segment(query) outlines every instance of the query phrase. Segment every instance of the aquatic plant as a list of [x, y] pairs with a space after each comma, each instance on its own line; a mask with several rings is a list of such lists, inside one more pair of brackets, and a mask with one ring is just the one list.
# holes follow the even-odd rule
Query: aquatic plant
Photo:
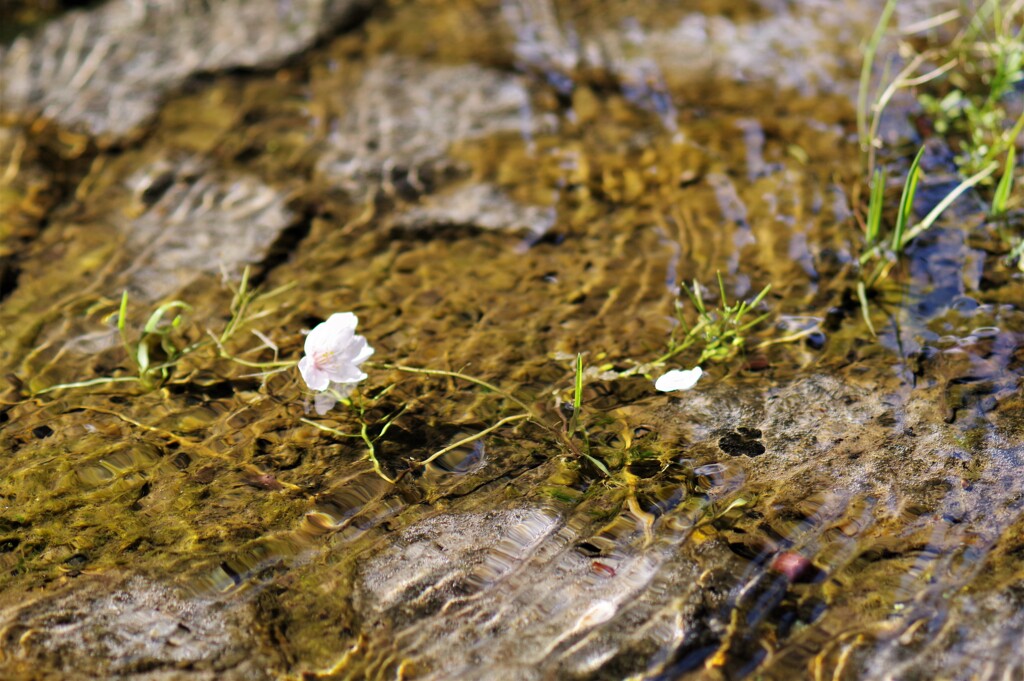
[[[253, 331], [274, 353], [274, 360], [258, 362], [247, 360], [228, 351], [226, 345], [243, 326], [257, 318], [250, 314], [251, 305], [257, 298], [268, 299], [292, 287], [291, 283], [261, 295], [249, 287], [249, 267], [243, 271], [239, 286], [233, 290], [229, 319], [220, 334], [216, 334], [210, 329], [206, 328], [206, 337], [186, 344], [183, 337], [184, 314], [192, 310], [192, 306], [185, 301], [175, 300], [158, 305], [149, 315], [137, 337], [132, 336], [128, 326], [129, 294], [123, 291], [116, 317], [116, 326], [122, 347], [135, 368], [135, 375], [121, 376], [102, 376], [82, 381], [60, 383], [30, 392], [35, 396], [60, 390], [84, 388], [113, 383], [135, 383], [145, 390], [153, 390], [171, 379], [174, 369], [182, 360], [205, 348], [216, 347], [216, 356], [247, 367], [260, 369], [265, 375], [294, 366], [295, 362], [277, 360], [277, 348], [261, 333]], [[169, 321], [165, 318], [173, 312], [174, 316]]]
[[1024, 112], [1011, 125], [1005, 106], [1008, 99], [1014, 96], [1016, 85], [1024, 79], [1024, 43], [1020, 18], [1024, 5], [1018, 2], [1005, 7], [1000, 0], [987, 0], [979, 5], [946, 49], [939, 51], [951, 66], [941, 74], [947, 89], [944, 93], [920, 93], [918, 100], [929, 117], [935, 131], [956, 140], [959, 151], [954, 161], [966, 175], [974, 174], [987, 167], [1016, 144], [1024, 127]]
[[742, 300], [729, 304], [726, 294], [722, 275], [718, 271], [717, 278], [721, 305], [709, 310], [703, 299], [703, 290], [698, 280], [693, 280], [692, 289], [685, 285], [681, 287], [697, 311], [697, 321], [692, 325], [687, 322], [682, 301], [677, 298], [674, 304], [677, 324], [669, 338], [667, 352], [651, 363], [651, 367], [659, 367], [683, 352], [698, 344], [704, 345], [694, 365], [698, 368], [708, 361], [722, 362], [732, 358], [745, 346], [749, 331], [768, 317], [768, 312], [750, 320], [746, 318], [764, 299], [771, 289], [771, 284], [766, 285], [751, 301]]
[[[1004, 15], [997, 1], [986, 0], [968, 20], [965, 28], [946, 45], [917, 51], [907, 44], [906, 51], [913, 55], [903, 69], [878, 93], [870, 107], [870, 126], [868, 100], [869, 82], [877, 49], [895, 8], [896, 0], [888, 0], [873, 34], [866, 44], [858, 100], [858, 129], [870, 179], [862, 249], [858, 259], [860, 270], [856, 290], [866, 325], [875, 334], [870, 318], [869, 298], [911, 242], [934, 225], [943, 212], [966, 191], [989, 180], [999, 166], [995, 159], [1005, 152], [1006, 160], [1002, 177], [993, 195], [990, 216], [1004, 215], [1014, 174], [1014, 146], [1024, 125], [1024, 114], [1011, 126], [1000, 103], [1013, 89], [1013, 84], [1024, 78], [1021, 63], [1024, 47], [1020, 40], [1020, 30], [1011, 31], [1013, 17], [1020, 12], [1019, 2]], [[959, 138], [961, 154], [955, 159], [961, 171], [968, 176], [942, 198], [921, 221], [912, 222], [912, 209], [920, 176], [924, 146], [919, 149], [907, 171], [891, 232], [884, 230], [885, 170], [876, 166], [875, 153], [881, 147], [878, 132], [883, 111], [899, 89], [938, 84], [947, 77], [956, 88], [940, 101], [925, 92], [917, 96], [925, 111], [932, 116], [935, 131]], [[964, 16], [958, 9], [906, 29], [908, 34], [921, 33]], [[987, 91], [970, 90], [960, 72], [976, 74], [975, 81], [987, 84]], [[924, 66], [939, 64], [927, 72], [917, 75]], [[990, 29], [990, 36], [983, 40], [986, 29]]]
[[[368, 361], [375, 352], [365, 337], [357, 334], [358, 318], [353, 312], [334, 313], [307, 333], [300, 360], [280, 360], [278, 347], [258, 330], [250, 329], [263, 342], [255, 351], [273, 350], [273, 358], [264, 362], [248, 359], [233, 352], [227, 347], [240, 330], [256, 319], [266, 316], [266, 310], [255, 316], [251, 312], [257, 299], [269, 297], [282, 289], [262, 295], [249, 287], [249, 270], [245, 270], [232, 298], [229, 320], [219, 334], [206, 328], [206, 336], [187, 344], [182, 333], [184, 314], [193, 307], [181, 299], [161, 304], [152, 312], [137, 338], [130, 333], [128, 322], [128, 293], [123, 294], [116, 322], [124, 349], [135, 365], [136, 376], [107, 376], [80, 382], [56, 384], [32, 394], [39, 395], [56, 390], [82, 388], [109, 383], [133, 382], [149, 391], [172, 380], [176, 364], [205, 348], [214, 350], [211, 359], [221, 359], [260, 371], [256, 375], [265, 378], [274, 373], [296, 369], [312, 394], [315, 413], [322, 417], [341, 401], [359, 428], [353, 433], [304, 417], [300, 421], [337, 437], [362, 439], [367, 457], [377, 474], [389, 482], [396, 481], [385, 472], [377, 455], [377, 444], [406, 407], [384, 417], [368, 415], [395, 386], [394, 382], [363, 396], [355, 393], [356, 386], [367, 378], [366, 369], [463, 380], [505, 400], [518, 412], [502, 416], [495, 423], [440, 450], [411, 465], [423, 467], [453, 449], [470, 443], [507, 425], [522, 422], [531, 423], [551, 435], [571, 458], [588, 461], [600, 474], [611, 475], [608, 465], [592, 452], [584, 416], [583, 392], [587, 374], [582, 352], [575, 357], [571, 401], [564, 402], [556, 396], [555, 411], [562, 424], [543, 417], [542, 411], [506, 390], [480, 378], [461, 372]], [[663, 374], [654, 387], [661, 391], [692, 389], [703, 372], [699, 363], [728, 360], [745, 345], [747, 332], [768, 315], [747, 319], [771, 288], [767, 285], [753, 300], [729, 303], [719, 274], [720, 306], [710, 309], [705, 305], [701, 285], [694, 281], [692, 290], [683, 285], [698, 314], [693, 326], [687, 323], [680, 300], [675, 306], [679, 322], [669, 341], [669, 350], [655, 361], [619, 375], [651, 372], [694, 345], [702, 344], [697, 367], [685, 371], [673, 370]]]
[[857, 103], [858, 134], [868, 176], [875, 172], [875, 154], [882, 145], [878, 135], [884, 110], [899, 91], [929, 85], [934, 91], [917, 93], [917, 98], [935, 131], [953, 141], [959, 152], [954, 161], [966, 177], [979, 174], [1017, 144], [1024, 127], [1024, 112], [1011, 124], [1004, 105], [1024, 76], [1024, 43], [1019, 18], [1024, 5], [1015, 2], [1004, 12], [1000, 0], [984, 0], [970, 16], [961, 9], [949, 11], [906, 28], [903, 35], [921, 35], [957, 20], [964, 21], [964, 27], [943, 44], [921, 49], [918, 44], [901, 41], [900, 52], [909, 56], [903, 68], [881, 88], [869, 105], [870, 82], [879, 43], [885, 34], [898, 0], [887, 0], [874, 31], [865, 45]]

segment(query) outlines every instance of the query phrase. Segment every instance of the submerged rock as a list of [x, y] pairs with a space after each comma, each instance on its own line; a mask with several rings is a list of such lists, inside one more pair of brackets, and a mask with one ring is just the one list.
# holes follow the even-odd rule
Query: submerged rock
[[142, 0], [112, 0], [93, 10], [72, 12], [51, 22], [33, 35], [20, 37], [8, 48], [0, 48], [0, 69], [4, 74], [0, 96], [5, 112], [57, 120], [66, 127], [81, 128], [95, 135], [124, 135], [149, 118], [164, 95], [194, 74], [230, 68], [268, 66], [310, 46], [314, 41], [370, 4], [359, 0], [293, 0], [283, 3], [272, 0]]
[[244, 265], [256, 263], [266, 256], [275, 240], [296, 218], [286, 206], [287, 196], [252, 177], [238, 174], [228, 177], [214, 171], [199, 158], [186, 157], [171, 159], [159, 159], [134, 172], [123, 184], [132, 192], [130, 209], [116, 213], [110, 217], [125, 237], [127, 246], [132, 254], [131, 289], [147, 300], [155, 300], [181, 290], [201, 274], [238, 278]]
[[536, 133], [540, 122], [530, 114], [530, 101], [525, 81], [518, 76], [472, 64], [451, 66], [392, 56], [373, 59], [354, 91], [336, 95], [343, 98], [339, 107], [346, 112], [328, 138], [316, 168], [324, 177], [359, 197], [378, 185], [400, 194], [415, 196], [431, 190], [444, 179], [458, 173], [464, 166], [451, 158], [449, 151], [454, 143], [502, 134], [521, 136]]
[[486, 184], [473, 184], [448, 193], [433, 196], [405, 212], [396, 216], [395, 224], [400, 227], [416, 230], [435, 231], [448, 226], [462, 226], [490, 230], [523, 231], [534, 237], [540, 237], [554, 225], [555, 211], [553, 207], [520, 204], [506, 195], [497, 187]]
[[67, 680], [106, 678], [145, 680], [192, 679], [257, 680], [273, 678], [266, 670], [268, 660], [256, 648], [251, 632], [254, 624], [245, 606], [183, 597], [175, 589], [140, 576], [82, 576], [53, 593], [23, 599], [15, 605], [9, 597], [0, 608], [0, 642], [4, 651], [0, 664], [6, 678], [18, 678], [32, 674], [34, 678], [58, 676]]

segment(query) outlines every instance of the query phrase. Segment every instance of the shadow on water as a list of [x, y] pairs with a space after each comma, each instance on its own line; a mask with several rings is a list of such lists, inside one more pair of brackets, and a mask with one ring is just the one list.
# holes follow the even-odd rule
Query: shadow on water
[[[4, 46], [1, 164], [0, 321], [0, 669], [5, 678], [401, 678], [464, 679], [1009, 678], [1024, 672], [1020, 566], [1024, 446], [1024, 282], [977, 198], [967, 195], [909, 249], [871, 299], [872, 337], [855, 296], [860, 168], [854, 109], [861, 50], [881, 2], [824, 3], [392, 2], [367, 12], [363, 2], [138, 3], [116, 0], [77, 12], [20, 10], [17, 31], [48, 21]], [[588, 450], [612, 475], [577, 457], [551, 431], [522, 420], [472, 439], [515, 409], [506, 399], [455, 378], [372, 370], [351, 408], [341, 404], [311, 427], [312, 403], [294, 370], [263, 377], [204, 350], [178, 364], [163, 387], [118, 383], [26, 396], [54, 384], [133, 372], [114, 325], [123, 289], [131, 292], [133, 326], [160, 300], [191, 303], [181, 342], [197, 342], [225, 324], [235, 281], [247, 264], [266, 290], [293, 284], [260, 304], [236, 351], [253, 361], [270, 357], [255, 329], [287, 359], [300, 356], [306, 330], [337, 310], [354, 310], [378, 360], [472, 374], [512, 392], [552, 424], [571, 395], [576, 353], [588, 367], [582, 404]], [[660, 394], [647, 377], [614, 375], [665, 353], [681, 283], [711, 283], [721, 271], [729, 299], [751, 298], [770, 282], [769, 321], [756, 327], [740, 357], [714, 364], [691, 392]], [[944, 140], [930, 136], [916, 214], [925, 215], [956, 181]], [[392, 485], [372, 470], [364, 428]], [[899, 144], [923, 141], [897, 123], [889, 135]], [[697, 362], [697, 347], [672, 361], [680, 368]]]

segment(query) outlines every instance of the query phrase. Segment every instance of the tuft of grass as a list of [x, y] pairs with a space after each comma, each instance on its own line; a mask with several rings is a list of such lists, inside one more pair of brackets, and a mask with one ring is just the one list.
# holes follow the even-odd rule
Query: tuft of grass
[[749, 320], [749, 315], [764, 299], [771, 289], [771, 284], [766, 285], [751, 301], [739, 301], [729, 304], [725, 291], [723, 279], [719, 271], [717, 277], [721, 305], [709, 311], [703, 299], [702, 287], [697, 280], [693, 281], [692, 290], [685, 285], [681, 287], [697, 311], [697, 321], [691, 326], [687, 322], [681, 301], [677, 299], [675, 307], [678, 324], [669, 339], [668, 351], [648, 366], [653, 367], [663, 365], [669, 360], [699, 343], [703, 344], [696, 366], [708, 361], [723, 362], [735, 356], [745, 345], [749, 331], [768, 317], [768, 312]]
[[1007, 5], [1001, 0], [985, 0], [977, 5], [972, 15], [960, 17], [967, 19], [964, 26], [943, 52], [953, 65], [938, 85], [939, 93], [920, 93], [918, 100], [929, 117], [936, 132], [953, 139], [958, 150], [955, 161], [965, 175], [977, 174], [1017, 144], [1024, 126], [1024, 113], [1011, 124], [1004, 104], [1013, 97], [1018, 83], [1024, 80], [1024, 42], [1021, 18], [1024, 13], [1024, 3], [1012, 2]]
[[[901, 39], [900, 54], [908, 55], [905, 64], [892, 80], [883, 75], [883, 86], [869, 103], [869, 91], [879, 45], [889, 25], [897, 0], [887, 0], [872, 34], [865, 44], [858, 99], [858, 131], [870, 178], [869, 197], [864, 220], [864, 239], [859, 261], [861, 271], [855, 288], [868, 329], [874, 334], [868, 305], [869, 295], [888, 274], [910, 243], [934, 225], [943, 212], [966, 191], [987, 182], [1000, 166], [995, 159], [1007, 155], [1002, 176], [993, 193], [990, 216], [1004, 216], [1011, 197], [1016, 145], [1024, 128], [1024, 113], [1014, 122], [1009, 120], [1003, 104], [1024, 77], [1024, 44], [1020, 22], [1024, 2], [1014, 2], [1007, 8], [998, 0], [984, 0], [969, 11], [965, 5], [905, 29], [905, 35], [926, 36], [914, 44]], [[920, 221], [914, 222], [912, 209], [921, 173], [920, 162], [924, 148], [918, 150], [907, 172], [890, 233], [884, 228], [885, 170], [875, 165], [876, 151], [882, 147], [878, 134], [882, 113], [898, 91], [927, 85], [931, 91], [945, 90], [944, 94], [919, 93], [918, 99], [938, 133], [947, 136], [959, 151], [956, 161], [965, 178]], [[950, 25], [959, 20], [964, 25], [945, 45], [935, 45], [933, 30]], [[932, 41], [925, 50], [919, 45]]]
[[250, 308], [257, 299], [267, 299], [293, 286], [287, 285], [266, 293], [261, 293], [248, 287], [250, 269], [246, 266], [239, 286], [233, 292], [229, 319], [220, 335], [206, 329], [208, 337], [185, 345], [180, 332], [184, 324], [184, 315], [193, 309], [186, 301], [178, 300], [162, 303], [152, 310], [137, 337], [133, 337], [129, 330], [129, 295], [127, 291], [122, 294], [116, 318], [116, 324], [122, 347], [135, 369], [135, 376], [106, 376], [80, 381], [56, 384], [34, 392], [34, 396], [59, 390], [82, 388], [111, 383], [136, 383], [145, 390], [151, 390], [159, 387], [171, 379], [175, 367], [185, 358], [204, 348], [215, 346], [217, 357], [248, 367], [257, 368], [267, 373], [285, 369], [295, 365], [296, 361], [277, 361], [275, 347], [264, 340], [264, 346], [275, 350], [275, 360], [268, 362], [255, 362], [238, 357], [227, 350], [225, 344], [233, 338], [241, 328], [268, 313], [253, 315]]

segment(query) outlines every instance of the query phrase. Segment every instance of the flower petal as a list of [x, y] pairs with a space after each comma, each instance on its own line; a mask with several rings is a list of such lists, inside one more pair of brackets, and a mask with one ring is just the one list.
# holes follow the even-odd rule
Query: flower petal
[[309, 388], [315, 391], [324, 390], [329, 386], [330, 379], [326, 372], [318, 368], [309, 355], [308, 355], [299, 360], [298, 366], [301, 376]]
[[346, 361], [331, 364], [323, 367], [324, 373], [332, 382], [341, 383], [357, 383], [367, 378], [367, 374], [363, 372], [353, 363]]
[[314, 397], [314, 408], [318, 416], [323, 416], [335, 406], [338, 401], [334, 394], [329, 391], [318, 392]]
[[374, 349], [369, 346], [364, 336], [356, 335], [345, 350], [345, 356], [356, 366], [360, 365], [374, 353]]
[[660, 391], [667, 392], [681, 390], [688, 390], [694, 387], [704, 373], [700, 366], [687, 370], [672, 370], [659, 377], [655, 383], [655, 388]]
[[305, 339], [304, 350], [307, 355], [312, 355], [329, 351], [339, 352], [349, 344], [351, 340], [358, 322], [356, 315], [350, 312], [332, 314], [328, 319], [312, 329]]

